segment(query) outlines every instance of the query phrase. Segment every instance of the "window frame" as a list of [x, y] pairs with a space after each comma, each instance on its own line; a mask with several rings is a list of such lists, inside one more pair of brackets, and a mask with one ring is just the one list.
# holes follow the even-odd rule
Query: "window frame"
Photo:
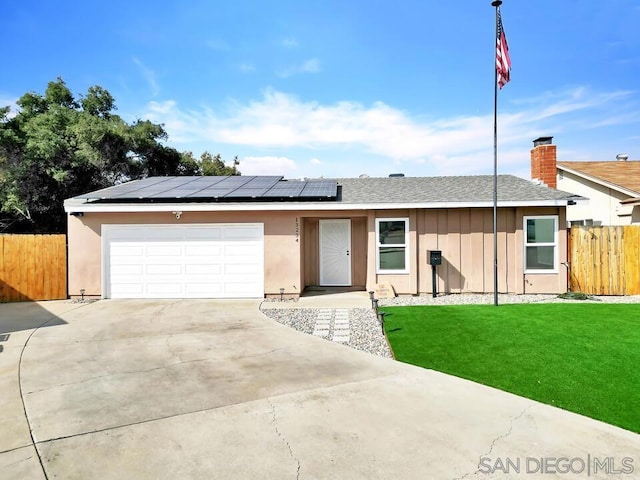
[[[559, 270], [559, 215], [531, 215], [529, 216], [523, 216], [523, 265], [525, 274], [557, 274]], [[553, 242], [544, 242], [528, 243], [528, 220], [537, 220], [539, 219], [553, 219], [554, 223], [554, 238]], [[527, 247], [548, 247], [550, 246], [554, 248], [553, 259], [553, 268], [551, 269], [528, 268], [527, 263]]]
[[[375, 219], [375, 229], [376, 241], [375, 245], [376, 269], [376, 274], [410, 274], [410, 260], [409, 262], [410, 241], [409, 230], [410, 226], [409, 217], [381, 217]], [[405, 235], [404, 244], [380, 244], [380, 226], [381, 222], [400, 222], [400, 221], [404, 222], [405, 228]], [[381, 269], [380, 262], [380, 251], [381, 247], [405, 248], [404, 257], [405, 269]]]

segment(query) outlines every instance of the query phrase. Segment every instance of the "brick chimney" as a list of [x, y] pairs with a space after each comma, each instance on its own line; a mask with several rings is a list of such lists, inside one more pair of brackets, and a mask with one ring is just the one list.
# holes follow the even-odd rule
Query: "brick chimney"
[[552, 144], [553, 137], [540, 137], [533, 141], [534, 147], [531, 151], [531, 178], [534, 180], [540, 180], [548, 186], [552, 188], [557, 188], [556, 174], [557, 150], [556, 145]]

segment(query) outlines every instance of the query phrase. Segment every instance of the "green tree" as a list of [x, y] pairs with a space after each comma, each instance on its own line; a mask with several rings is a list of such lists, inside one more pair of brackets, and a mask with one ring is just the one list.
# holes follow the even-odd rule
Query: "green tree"
[[76, 100], [62, 78], [49, 83], [43, 95], [33, 92], [26, 93], [16, 102], [20, 110], [12, 117], [8, 107], [0, 108], [0, 232], [65, 232], [66, 218], [63, 207], [63, 199], [133, 179], [157, 175], [200, 175], [198, 162], [188, 162], [181, 153], [162, 144], [168, 138], [163, 126], [144, 120], [128, 123], [115, 114], [115, 101], [108, 91], [98, 86], [90, 87], [85, 95]]
[[206, 150], [200, 157], [200, 164], [202, 175], [209, 176], [230, 176], [241, 175], [237, 168], [239, 164], [237, 156], [234, 158], [231, 166], [226, 165], [219, 154], [213, 155]]

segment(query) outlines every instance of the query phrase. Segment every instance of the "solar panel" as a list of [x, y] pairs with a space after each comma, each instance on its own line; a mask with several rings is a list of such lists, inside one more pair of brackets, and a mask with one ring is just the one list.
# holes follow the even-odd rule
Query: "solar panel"
[[276, 184], [273, 187], [263, 194], [263, 197], [268, 198], [298, 197], [300, 193], [303, 189], [305, 185], [305, 182], [299, 181], [281, 181]]
[[322, 197], [333, 198], [337, 196], [337, 182], [333, 181], [311, 181], [306, 183], [306, 184], [299, 196], [302, 197]]
[[261, 197], [272, 187], [280, 181], [283, 177], [254, 177], [248, 182], [228, 194], [227, 197], [240, 198], [254, 198]]
[[75, 198], [88, 199], [109, 199], [118, 198], [122, 196], [127, 197], [131, 196], [135, 198], [135, 195], [128, 195], [148, 187], [166, 181], [166, 177], [151, 177], [139, 180], [136, 180], [118, 185], [80, 195]]
[[201, 201], [214, 199], [220, 201], [258, 200], [262, 199], [272, 201], [276, 199], [303, 200], [301, 201], [337, 199], [337, 182], [330, 180], [285, 180], [280, 176], [211, 176], [207, 177], [179, 176], [177, 177], [153, 177], [129, 182], [74, 197], [79, 199], [112, 201], [169, 201], [173, 200], [188, 201]]

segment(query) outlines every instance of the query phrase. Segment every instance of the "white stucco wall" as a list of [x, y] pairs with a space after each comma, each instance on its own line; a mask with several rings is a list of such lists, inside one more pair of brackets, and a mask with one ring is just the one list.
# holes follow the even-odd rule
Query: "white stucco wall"
[[578, 201], [576, 205], [567, 207], [567, 221], [593, 219], [595, 225], [632, 225], [632, 218], [633, 206], [621, 205], [620, 201], [628, 198], [630, 196], [562, 170], [562, 175], [557, 174], [557, 189], [586, 197], [589, 200]]

